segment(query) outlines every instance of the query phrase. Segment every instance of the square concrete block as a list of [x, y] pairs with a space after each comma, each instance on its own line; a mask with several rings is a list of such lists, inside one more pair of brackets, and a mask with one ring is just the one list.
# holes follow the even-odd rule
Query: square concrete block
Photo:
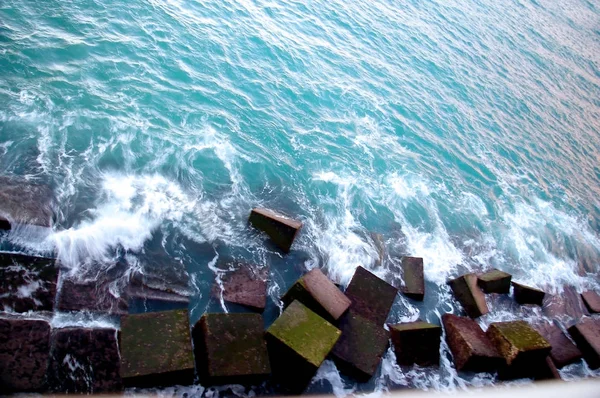
[[351, 302], [327, 276], [319, 269], [315, 268], [297, 280], [282, 298], [283, 303], [287, 306], [296, 299], [301, 302], [307, 307], [322, 317], [332, 322], [336, 321], [347, 311], [351, 304]]
[[211, 314], [204, 314], [194, 327], [192, 333], [196, 363], [198, 372], [203, 384], [247, 384], [259, 383], [270, 375], [271, 371], [264, 333], [263, 318], [260, 314], [240, 313], [213, 313]]
[[52, 334], [52, 344], [49, 371], [49, 384], [52, 391], [64, 393], [84, 393], [95, 394], [119, 391], [123, 388], [120, 373], [120, 357], [117, 340], [117, 331], [112, 329], [65, 328], [63, 329], [55, 329]]
[[513, 321], [509, 322], [502, 322], [492, 323], [489, 327], [486, 333], [506, 362], [506, 368], [502, 370], [500, 376], [505, 379], [509, 379], [534, 377], [546, 363], [546, 358], [549, 354], [552, 347], [542, 336], [525, 321]]
[[581, 296], [587, 308], [590, 313], [600, 313], [600, 296], [597, 292], [593, 291], [587, 291], [583, 293], [582, 292]]
[[128, 314], [128, 300], [124, 297], [116, 297], [110, 290], [109, 282], [93, 282], [79, 283], [73, 280], [65, 278], [62, 282], [61, 289], [59, 293], [57, 306], [59, 310], [64, 311], [76, 311], [74, 312], [85, 311], [121, 315]]
[[475, 274], [467, 274], [449, 281], [448, 283], [453, 291], [455, 297], [460, 303], [467, 314], [472, 318], [476, 318], [489, 312], [484, 294], [477, 284], [478, 279]]
[[213, 290], [213, 296], [219, 298], [221, 293], [224, 301], [237, 304], [242, 305], [259, 312], [263, 312], [266, 306], [267, 292], [268, 269], [248, 264], [233, 265], [238, 269], [224, 275], [221, 281], [222, 287], [215, 283]]
[[362, 267], [357, 267], [353, 277], [345, 292], [346, 296], [352, 301], [351, 308], [354, 312], [371, 321], [377, 325], [382, 325], [385, 323], [398, 291], [394, 287]]
[[300, 393], [306, 388], [322, 363], [340, 338], [341, 331], [298, 301], [293, 301], [282, 314], [266, 331], [266, 336], [270, 358], [272, 372], [275, 379], [287, 392]]
[[279, 248], [287, 254], [290, 250], [291, 246], [298, 232], [302, 226], [302, 222], [288, 218], [271, 210], [260, 208], [254, 208], [251, 212], [249, 219], [250, 224], [256, 228], [266, 233]]
[[424, 272], [423, 259], [418, 257], [410, 257], [406, 256], [402, 258], [402, 266], [404, 286], [402, 287], [401, 292], [406, 296], [415, 300], [423, 301], [425, 293]]
[[389, 332], [385, 330], [382, 326], [377, 325], [355, 313], [349, 310], [340, 320], [339, 327], [342, 333], [331, 354], [338, 368], [343, 372], [353, 377], [361, 382], [366, 382], [373, 376], [389, 344]]
[[470, 318], [457, 316], [452, 314], [446, 314], [442, 316], [442, 320], [446, 334], [446, 339], [453, 356], [456, 369], [459, 370], [478, 372], [495, 372], [503, 366], [504, 360], [495, 347], [483, 331], [477, 322]]
[[194, 361], [192, 349], [188, 313], [187, 309], [181, 310], [167, 311], [130, 315], [126, 315], [121, 318], [120, 348], [121, 352], [121, 376], [126, 387], [132, 386], [141, 387], [168, 386], [178, 384], [188, 385], [192, 383], [194, 378]]
[[583, 317], [590, 314], [589, 313], [581, 297], [574, 286], [563, 286], [562, 292], [554, 295], [544, 294], [542, 310], [547, 317], [553, 319], [558, 319], [568, 327], [576, 323]]
[[53, 206], [54, 208], [54, 199], [51, 187], [47, 185], [38, 184], [34, 184], [24, 179], [15, 177], [0, 176], [0, 212], [0, 228], [5, 229], [9, 229], [13, 228], [17, 225], [30, 225], [44, 228], [48, 228], [52, 226], [54, 217]]
[[582, 353], [584, 359], [592, 370], [600, 368], [600, 320], [598, 319], [586, 318], [580, 323], [569, 328], [568, 331]]
[[530, 304], [542, 306], [543, 304], [545, 293], [541, 290], [518, 283], [512, 282], [514, 297], [516, 302], [522, 305], [525, 304]]
[[53, 259], [8, 253], [0, 253], [0, 310], [10, 312], [49, 311], [53, 310], [57, 286], [58, 272]]
[[441, 336], [442, 330], [440, 326], [421, 321], [402, 323], [394, 325], [390, 325], [391, 336], [396, 355], [396, 358], [399, 365], [409, 366], [415, 364], [422, 366], [439, 366], [439, 353]]
[[50, 344], [50, 326], [48, 322], [43, 320], [32, 320], [9, 317], [0, 319], [0, 393], [19, 392], [37, 392], [45, 389], [45, 380], [48, 363]]
[[512, 276], [505, 272], [495, 269], [493, 269], [478, 276], [478, 284], [484, 293], [488, 293], [508, 294], [510, 290]]
[[561, 368], [572, 363], [579, 361], [582, 357], [582, 353], [577, 347], [563, 332], [557, 325], [549, 323], [542, 323], [533, 326], [549, 343], [552, 347], [550, 354], [551, 359], [556, 367]]

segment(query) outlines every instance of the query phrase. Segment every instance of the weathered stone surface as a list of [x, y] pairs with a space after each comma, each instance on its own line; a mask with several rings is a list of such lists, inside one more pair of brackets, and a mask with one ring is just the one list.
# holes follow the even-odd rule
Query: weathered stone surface
[[374, 374], [389, 344], [389, 332], [379, 325], [375, 324], [350, 310], [340, 318], [339, 327], [342, 333], [340, 338], [334, 347], [331, 354], [339, 369], [362, 382], [368, 381]]
[[592, 370], [600, 368], [600, 320], [590, 318], [586, 318], [580, 323], [569, 328], [568, 331], [582, 353], [584, 359]]
[[0, 318], [0, 392], [31, 392], [43, 390], [45, 386], [45, 379], [50, 347], [50, 326], [48, 321], [13, 318]]
[[305, 389], [320, 366], [340, 337], [341, 331], [324, 319], [320, 317], [298, 301], [293, 301], [283, 313], [268, 329], [266, 333], [271, 366], [274, 378], [286, 389], [291, 392], [301, 392]]
[[332, 322], [336, 321], [347, 311], [351, 304], [351, 300], [334, 285], [320, 269], [315, 268], [297, 280], [281, 299], [286, 306], [295, 300], [302, 302], [307, 307], [320, 316]]
[[117, 297], [111, 292], [109, 283], [94, 281], [81, 283], [65, 278], [62, 282], [61, 290], [58, 295], [58, 299], [57, 308], [62, 311], [87, 311], [123, 315], [128, 313], [128, 303], [126, 297]]
[[542, 323], [533, 326], [549, 343], [552, 347], [550, 354], [552, 360], [556, 367], [561, 368], [572, 363], [579, 361], [582, 357], [582, 353], [577, 347], [563, 332], [557, 325], [550, 323]]
[[499, 376], [504, 379], [509, 379], [533, 377], [540, 372], [540, 366], [545, 365], [545, 360], [551, 350], [551, 345], [534, 329], [527, 322], [521, 321], [513, 321], [509, 322], [502, 322], [492, 323], [487, 330], [486, 334], [495, 346], [497, 350], [506, 361], [506, 368], [502, 369]]
[[410, 257], [406, 256], [402, 258], [402, 266], [404, 285], [401, 289], [401, 292], [406, 296], [415, 300], [421, 301], [424, 299], [425, 291], [423, 259], [418, 257]]
[[57, 283], [58, 272], [53, 259], [42, 258], [10, 253], [0, 253], [0, 310], [9, 312], [48, 311], [53, 311]]
[[48, 376], [50, 389], [56, 392], [69, 393], [95, 393], [114, 392], [122, 389], [122, 383], [120, 375], [120, 359], [117, 341], [117, 331], [113, 329], [65, 328], [52, 331], [52, 344]]
[[214, 384], [250, 384], [259, 382], [269, 376], [271, 371], [266, 343], [264, 339], [263, 317], [258, 314], [230, 313], [228, 314], [204, 314], [194, 327], [192, 333], [197, 371], [203, 383]]
[[302, 222], [288, 218], [282, 215], [270, 210], [262, 208], [253, 208], [248, 221], [256, 228], [265, 232], [280, 249], [285, 252], [289, 252], [292, 244], [298, 232], [302, 226]]
[[53, 220], [53, 196], [52, 191], [49, 186], [33, 184], [24, 179], [0, 176], [0, 186], [2, 186], [2, 190], [0, 190], [0, 217], [3, 229], [9, 229], [13, 228], [17, 225], [25, 224], [43, 227], [51, 227]]
[[542, 308], [545, 315], [550, 318], [558, 319], [568, 327], [577, 322], [583, 317], [590, 314], [589, 313], [580, 295], [574, 287], [564, 285], [562, 293], [553, 295], [545, 294]]
[[532, 304], [542, 306], [543, 304], [545, 293], [538, 289], [531, 287], [515, 282], [511, 282], [514, 290], [514, 297], [516, 302], [522, 305], [527, 304]]
[[378, 325], [384, 325], [397, 294], [397, 289], [362, 267], [357, 267], [353, 277], [344, 294], [349, 298], [352, 303], [350, 308], [356, 313]]
[[442, 320], [446, 334], [446, 340], [453, 355], [455, 365], [457, 370], [471, 371], [476, 372], [494, 372], [501, 368], [504, 364], [504, 360], [478, 324], [470, 318], [457, 316], [452, 314], [446, 314], [442, 316]]
[[467, 274], [449, 281], [448, 283], [452, 289], [455, 297], [460, 303], [467, 314], [472, 318], [476, 318], [489, 312], [485, 299], [485, 295], [477, 285], [477, 276], [474, 274]]
[[213, 296], [219, 298], [221, 293], [224, 301], [233, 303], [243, 305], [257, 311], [262, 312], [266, 306], [267, 290], [268, 269], [250, 265], [251, 264], [238, 264], [234, 266], [236, 270], [225, 275], [221, 280], [222, 288], [216, 283], [212, 290]]
[[186, 385], [192, 383], [194, 376], [194, 360], [192, 351], [188, 310], [175, 310], [141, 314], [126, 315], [121, 318], [121, 333], [120, 338], [121, 360], [121, 376], [125, 386], [148, 387], [182, 384]]
[[439, 354], [440, 342], [442, 330], [440, 326], [421, 321], [402, 323], [394, 325], [390, 325], [392, 343], [394, 347], [398, 364], [408, 366], [415, 364], [422, 366], [435, 366], [439, 365]]
[[600, 313], [600, 296], [597, 292], [593, 291], [587, 291], [583, 293], [582, 292], [581, 296], [587, 308], [590, 313]]
[[[150, 284], [142, 278], [137, 277], [131, 279], [127, 289], [126, 297], [130, 299], [147, 300], [155, 300], [167, 302], [183, 303], [181, 304], [189, 303], [190, 299], [190, 292], [186, 290], [182, 291], [177, 291], [169, 287], [168, 284], [158, 285], [154, 285]], [[123, 303], [118, 304], [122, 309]]]
[[510, 290], [512, 276], [505, 272], [495, 269], [491, 269], [493, 270], [488, 271], [483, 274], [478, 276], [478, 284], [484, 293], [488, 293], [508, 294]]

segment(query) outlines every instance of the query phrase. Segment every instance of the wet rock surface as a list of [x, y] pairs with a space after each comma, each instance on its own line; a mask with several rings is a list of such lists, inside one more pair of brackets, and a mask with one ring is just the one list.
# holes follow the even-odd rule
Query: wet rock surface
[[264, 339], [263, 317], [258, 314], [204, 314], [194, 327], [192, 335], [194, 343], [194, 350], [197, 370], [203, 384], [250, 384], [259, 383], [270, 375], [271, 371], [266, 343]]
[[400, 365], [409, 366], [415, 364], [422, 366], [435, 366], [439, 365], [439, 354], [440, 342], [442, 330], [440, 326], [421, 321], [402, 323], [390, 326], [391, 337], [396, 355], [397, 363]]
[[423, 264], [423, 259], [419, 257], [409, 257], [407, 256], [402, 258], [401, 262], [404, 285], [400, 290], [406, 296], [414, 300], [423, 301], [425, 294], [424, 269]]
[[590, 314], [589, 313], [580, 295], [574, 287], [564, 285], [562, 293], [552, 295], [548, 294], [544, 296], [542, 309], [544, 314], [549, 317], [560, 320], [567, 326], [570, 326], [575, 323], [583, 317]]
[[586, 307], [590, 313], [600, 313], [600, 294], [594, 291], [586, 291], [581, 294], [581, 296], [586, 306]]
[[598, 319], [587, 318], [576, 325], [571, 326], [568, 330], [569, 333], [581, 351], [584, 359], [592, 370], [600, 368], [600, 320]]
[[52, 331], [52, 343], [48, 376], [48, 381], [50, 389], [55, 392], [68, 393], [98, 393], [115, 392], [122, 389], [122, 383], [120, 373], [120, 358], [117, 341], [117, 331], [113, 329], [65, 328]]
[[213, 288], [212, 293], [214, 297], [218, 297], [222, 294], [223, 300], [227, 302], [243, 305], [257, 311], [262, 312], [266, 306], [267, 292], [268, 268], [261, 268], [248, 264], [240, 264], [234, 266], [236, 270], [228, 273], [221, 279], [222, 288], [217, 283]]
[[477, 276], [474, 274], [466, 274], [448, 282], [456, 298], [462, 306], [469, 317], [476, 318], [488, 313], [489, 311], [486, 303], [484, 294], [477, 284]]
[[33, 392], [45, 390], [46, 384], [46, 375], [50, 346], [50, 325], [46, 320], [23, 319], [15, 317], [3, 316], [0, 320], [0, 392]]
[[511, 282], [513, 287], [513, 291], [514, 297], [516, 302], [522, 305], [526, 304], [530, 304], [542, 306], [545, 296], [545, 292], [535, 288], [519, 283], [515, 282]]
[[478, 276], [478, 284], [484, 293], [508, 294], [510, 290], [512, 276], [505, 272], [495, 269], [493, 269]]
[[62, 311], [86, 311], [113, 314], [124, 315], [128, 313], [128, 300], [124, 297], [117, 297], [111, 290], [111, 283], [107, 281], [103, 282], [99, 281], [81, 282], [66, 278], [62, 282], [62, 286], [58, 296], [57, 308]]
[[271, 210], [262, 208], [254, 208], [251, 212], [249, 219], [250, 224], [256, 228], [266, 233], [271, 239], [283, 252], [288, 253], [295, 238], [302, 225], [300, 221], [295, 220], [286, 217]]
[[307, 307], [320, 316], [332, 322], [336, 321], [347, 311], [351, 304], [350, 299], [343, 293], [339, 289], [336, 285], [327, 278], [320, 269], [315, 268], [300, 278], [292, 286], [282, 298], [283, 303], [287, 306], [295, 300], [302, 302]]
[[582, 353], [577, 347], [563, 332], [557, 324], [549, 323], [542, 323], [540, 324], [534, 325], [534, 328], [548, 341], [552, 347], [550, 354], [553, 363], [556, 367], [561, 368], [572, 363], [579, 361], [582, 357]]
[[344, 294], [349, 298], [352, 303], [350, 307], [352, 311], [371, 321], [377, 325], [383, 325], [385, 322], [398, 292], [396, 288], [386, 282], [362, 267], [357, 267], [354, 275]]
[[0, 253], [0, 310], [5, 311], [23, 312], [34, 311], [53, 311], [57, 286], [58, 272], [53, 259], [42, 258], [10, 253]]
[[12, 229], [19, 225], [30, 225], [42, 227], [51, 227], [53, 222], [54, 213], [53, 212], [53, 193], [50, 187], [45, 185], [33, 184], [23, 179], [14, 177], [0, 176], [0, 185], [2, 188], [0, 191], [0, 227], [3, 229]]
[[153, 387], [174, 385], [178, 384], [187, 385], [192, 384], [194, 377], [194, 361], [191, 342], [189, 319], [187, 310], [175, 310], [122, 316], [121, 321], [120, 347], [121, 351], [121, 376], [126, 387]]

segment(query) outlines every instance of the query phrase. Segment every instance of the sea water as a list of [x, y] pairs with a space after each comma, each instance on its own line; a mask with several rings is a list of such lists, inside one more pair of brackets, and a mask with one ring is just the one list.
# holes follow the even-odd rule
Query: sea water
[[[599, 287], [600, 223], [600, 3], [587, 0], [427, 1], [405, 0], [208, 1], [191, 0], [1, 0], [0, 5], [0, 173], [52, 186], [57, 205], [55, 226], [49, 234], [32, 234], [22, 228], [0, 236], [0, 249], [55, 256], [75, 274], [100, 275], [118, 259], [139, 272], [177, 269], [191, 278], [191, 322], [207, 311], [240, 310], [210, 297], [211, 286], [223, 271], [218, 265], [234, 259], [270, 267], [269, 298], [264, 322], [270, 323], [281, 311], [280, 295], [305, 271], [319, 266], [335, 282], [346, 285], [359, 265], [389, 280], [390, 262], [402, 255], [423, 256], [428, 295], [422, 304], [398, 296], [388, 322], [422, 319], [437, 323], [441, 314], [460, 310], [444, 282], [464, 272], [499, 268], [513, 274], [515, 279], [558, 295], [566, 284], [581, 290]], [[390, 349], [372, 381], [362, 386], [340, 374], [330, 360], [324, 363], [308, 390], [342, 395], [404, 387], [451, 390], [496, 383], [494, 374], [458, 375], [452, 366], [446, 344], [442, 342], [440, 368], [399, 368]], [[305, 223], [289, 255], [283, 255], [246, 224], [251, 207], [272, 207]], [[545, 320], [540, 309], [495, 307], [480, 323], [513, 319]], [[114, 321], [58, 314], [52, 324], [106, 324]], [[166, 394], [192, 393], [213, 396], [226, 391], [196, 386], [164, 390]], [[597, 375], [580, 362], [560, 371], [568, 379]], [[226, 394], [253, 394], [232, 386]], [[386, 261], [380, 262], [380, 246], [385, 246]]]

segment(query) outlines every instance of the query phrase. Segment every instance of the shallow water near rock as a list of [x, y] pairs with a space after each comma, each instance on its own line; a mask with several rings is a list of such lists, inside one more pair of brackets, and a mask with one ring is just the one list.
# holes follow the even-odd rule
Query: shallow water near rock
[[[439, 325], [441, 314], [461, 311], [444, 282], [463, 273], [497, 268], [513, 274], [513, 279], [557, 295], [568, 285], [579, 291], [599, 288], [600, 264], [600, 138], [600, 7], [586, 0], [519, 0], [492, 3], [476, 1], [247, 1], [145, 0], [27, 1], [5, 0], [0, 4], [0, 173], [52, 187], [56, 216], [50, 233], [23, 227], [0, 233], [0, 250], [53, 256], [84, 281], [120, 272], [123, 278], [139, 274], [166, 281], [190, 277], [191, 286], [172, 288], [189, 298], [192, 324], [206, 311], [245, 311], [211, 296], [212, 287], [232, 260], [270, 267], [265, 325], [269, 325], [280, 313], [280, 296], [306, 271], [318, 266], [335, 282], [345, 287], [359, 264], [392, 282], [400, 255], [424, 257], [426, 299], [420, 303], [398, 295], [388, 322], [422, 319]], [[446, 343], [442, 340], [440, 368], [398, 367], [390, 348], [373, 380], [362, 385], [339, 373], [331, 360], [321, 366], [308, 391], [342, 394], [408, 387], [451, 390], [497, 383], [494, 374], [456, 374]], [[305, 223], [287, 256], [246, 223], [254, 206], [276, 209]], [[548, 320], [542, 310], [488, 297], [490, 312], [478, 321], [484, 327], [497, 320]], [[162, 390], [166, 394], [244, 395], [266, 391], [190, 386]], [[51, 325], [119, 325], [115, 318], [56, 314]], [[560, 370], [565, 380], [600, 375], [579, 361]], [[135, 312], [180, 307], [178, 303], [136, 302], [129, 306]]]

